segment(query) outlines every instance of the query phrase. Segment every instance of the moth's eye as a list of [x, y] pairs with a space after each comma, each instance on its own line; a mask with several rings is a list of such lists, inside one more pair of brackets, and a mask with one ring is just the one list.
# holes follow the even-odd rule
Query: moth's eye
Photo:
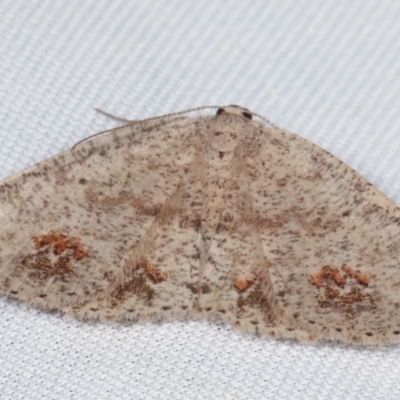
[[242, 115], [246, 118], [250, 120], [252, 120], [252, 114], [247, 112], [242, 112]]
[[224, 112], [225, 112], [225, 110], [221, 108], [219, 108], [216, 113], [216, 115], [218, 115]]

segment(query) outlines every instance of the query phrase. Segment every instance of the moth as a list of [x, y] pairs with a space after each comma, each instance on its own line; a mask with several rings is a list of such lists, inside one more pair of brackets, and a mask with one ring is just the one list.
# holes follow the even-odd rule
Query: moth
[[256, 335], [312, 342], [323, 340], [360, 344], [381, 345], [400, 342], [400, 212], [397, 206], [346, 164], [307, 140], [267, 123], [245, 108], [228, 106], [218, 108], [216, 114], [192, 118], [181, 113], [126, 124], [79, 144], [0, 183], [0, 293], [45, 310], [56, 310], [81, 320], [116, 321], [159, 321], [195, 318], [225, 323]]

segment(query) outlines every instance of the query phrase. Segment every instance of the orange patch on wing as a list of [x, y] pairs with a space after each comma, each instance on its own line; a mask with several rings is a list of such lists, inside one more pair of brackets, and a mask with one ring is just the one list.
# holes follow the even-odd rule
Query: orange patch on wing
[[74, 272], [76, 265], [73, 264], [89, 256], [89, 252], [85, 250], [79, 238], [69, 238], [65, 235], [59, 232], [52, 232], [46, 235], [31, 237], [36, 249], [30, 253], [23, 256], [20, 260], [19, 266], [16, 270], [16, 275], [21, 274], [28, 270], [28, 276], [33, 279], [38, 280], [44, 280], [53, 277], [64, 280], [68, 279]]
[[156, 268], [152, 266], [148, 260], [144, 258], [142, 258], [137, 262], [136, 267], [139, 269], [143, 269], [146, 273], [149, 278], [155, 283], [158, 283], [166, 280], [167, 278], [166, 274], [159, 273], [156, 269]]
[[148, 280], [150, 280], [154, 283], [159, 283], [167, 279], [167, 275], [158, 272], [155, 267], [151, 265], [152, 264], [144, 257], [135, 262], [130, 277], [123, 282], [115, 286], [111, 293], [111, 303], [113, 307], [117, 306], [127, 298], [133, 294], [137, 296], [148, 305], [152, 304], [153, 299], [156, 297], [156, 292], [153, 286], [149, 284]]
[[249, 279], [242, 279], [236, 278], [234, 282], [234, 287], [240, 291], [241, 292], [245, 291], [246, 290], [252, 286], [254, 282], [254, 280], [253, 278]]
[[367, 286], [370, 282], [371, 278], [365, 274], [362, 273], [358, 271], [355, 271], [351, 268], [347, 266], [345, 266], [341, 268], [343, 269], [343, 270], [347, 276], [355, 279], [359, 284]]
[[319, 305], [323, 308], [330, 307], [336, 309], [340, 309], [349, 314], [369, 307], [370, 309], [375, 307], [372, 296], [366, 288], [372, 279], [365, 274], [357, 271], [346, 265], [342, 266], [341, 271], [337, 268], [326, 266], [322, 268], [320, 272], [309, 277], [309, 282], [322, 290], [319, 294]]
[[340, 271], [336, 268], [331, 267], [327, 266], [324, 266], [320, 272], [313, 276], [310, 276], [309, 281], [312, 284], [316, 286], [321, 287], [324, 283], [326, 279], [330, 277], [336, 284], [342, 287], [346, 284], [346, 277], [342, 275], [341, 275]]
[[74, 259], [77, 261], [81, 260], [87, 257], [90, 254], [84, 250], [80, 239], [75, 237], [69, 238], [61, 233], [55, 232], [43, 236], [33, 237], [33, 241], [38, 249], [48, 246], [53, 246], [53, 251], [55, 255], [60, 255], [68, 250], [72, 250]]

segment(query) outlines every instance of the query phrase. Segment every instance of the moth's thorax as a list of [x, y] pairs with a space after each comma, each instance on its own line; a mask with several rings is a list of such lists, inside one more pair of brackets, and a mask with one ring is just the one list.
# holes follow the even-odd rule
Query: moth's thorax
[[256, 133], [255, 124], [240, 113], [246, 109], [231, 106], [219, 110], [219, 113], [208, 121], [208, 146], [207, 150], [204, 154], [205, 168], [207, 172], [205, 176], [204, 185], [208, 180], [207, 185], [209, 191], [215, 199], [219, 199], [222, 201], [216, 201], [211, 207], [217, 206], [218, 209], [223, 203], [222, 199], [225, 192], [234, 180], [237, 173], [237, 167], [243, 155], [243, 148], [251, 136], [253, 138]]

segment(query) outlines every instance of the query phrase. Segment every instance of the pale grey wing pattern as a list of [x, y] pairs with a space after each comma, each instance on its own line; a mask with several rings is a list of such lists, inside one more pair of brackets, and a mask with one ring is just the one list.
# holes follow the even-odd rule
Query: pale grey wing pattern
[[[149, 228], [167, 200], [176, 190], [185, 173], [185, 166], [194, 156], [193, 148], [187, 141], [196, 128], [193, 120], [185, 118], [161, 119], [130, 124], [83, 143], [0, 183], [0, 293], [11, 296], [44, 309], [60, 309], [76, 315], [82, 306], [94, 298], [104, 297], [104, 292], [121, 272], [133, 249]], [[94, 307], [92, 313], [82, 316], [99, 318]], [[144, 269], [145, 278], [151, 276], [151, 271]]]
[[261, 141], [260, 157], [247, 166], [254, 173], [251, 188], [254, 215], [259, 231], [272, 285], [272, 296], [276, 299], [275, 312], [286, 328], [278, 335], [289, 337], [294, 335], [306, 340], [325, 339], [361, 343], [381, 344], [400, 341], [400, 213], [396, 205], [347, 165], [312, 143], [294, 134], [280, 130], [265, 131], [265, 140]]

